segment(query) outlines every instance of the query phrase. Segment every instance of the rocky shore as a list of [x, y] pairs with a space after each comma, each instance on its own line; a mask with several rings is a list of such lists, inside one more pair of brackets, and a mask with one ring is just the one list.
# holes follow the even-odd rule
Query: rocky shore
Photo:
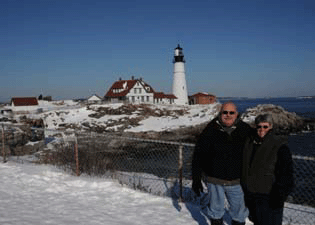
[[[282, 135], [286, 135], [308, 131], [315, 131], [315, 118], [303, 118], [299, 116], [294, 113], [286, 111], [280, 106], [266, 104], [264, 105], [257, 105], [256, 107], [247, 109], [246, 112], [240, 115], [240, 119], [247, 123], [254, 128], [254, 121], [256, 116], [261, 114], [268, 113], [272, 115], [274, 122], [274, 128], [278, 134]], [[125, 135], [140, 137], [143, 138], [148, 138], [160, 140], [174, 141], [178, 141], [188, 143], [195, 143], [199, 135], [206, 126], [207, 122], [199, 125], [177, 129], [176, 130], [159, 132], [151, 132], [135, 133], [137, 134], [129, 133]]]
[[[175, 118], [187, 113], [185, 110], [153, 110], [142, 105], [136, 106], [133, 105], [129, 106], [124, 106], [119, 109], [98, 108], [95, 112], [89, 115], [91, 117], [100, 118], [106, 114], [119, 115], [123, 113], [127, 115], [123, 119], [111, 122], [121, 127], [117, 130], [112, 130], [107, 127], [95, 126], [86, 122], [82, 123], [84, 127], [84, 132], [95, 132], [99, 134], [103, 133], [121, 136], [149, 139], [171, 141], [190, 143], [195, 143], [202, 130], [204, 129], [208, 122], [192, 126], [188, 126], [170, 130], [164, 131], [134, 132], [128, 132], [125, 130], [129, 125], [137, 126], [141, 120], [149, 116], [160, 117], [170, 116]], [[4, 122], [4, 139], [5, 151], [8, 154], [16, 155], [31, 154], [45, 147], [44, 140], [44, 131], [32, 130], [32, 128], [45, 127], [39, 119], [34, 126], [34, 120], [29, 119], [27, 116], [21, 116], [18, 123], [15, 119], [7, 117], [1, 117], [0, 122]], [[292, 133], [298, 133], [304, 131], [315, 131], [315, 118], [304, 118], [300, 117], [294, 113], [285, 111], [282, 107], [274, 105], [257, 105], [256, 107], [247, 109], [239, 118], [252, 126], [256, 116], [263, 113], [268, 113], [272, 114], [274, 121], [274, 127], [279, 134], [288, 135]], [[77, 124], [65, 123], [59, 126], [59, 130], [70, 129], [74, 131], [79, 131], [83, 132]], [[128, 119], [128, 115], [132, 115], [135, 111], [140, 109], [141, 113], [138, 118], [132, 118]], [[0, 139], [1, 147], [2, 145], [2, 139]]]

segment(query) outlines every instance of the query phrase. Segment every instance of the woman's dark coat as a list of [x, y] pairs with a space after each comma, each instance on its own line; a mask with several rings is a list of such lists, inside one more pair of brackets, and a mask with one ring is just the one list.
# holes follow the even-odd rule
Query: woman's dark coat
[[265, 136], [263, 140], [260, 140], [257, 135], [249, 137], [246, 141], [243, 154], [242, 173], [241, 182], [245, 192], [245, 196], [249, 194], [252, 196], [264, 196], [270, 200], [272, 206], [277, 208], [279, 207], [283, 207], [284, 202], [294, 187], [293, 168], [293, 163], [291, 153], [288, 147], [286, 139], [276, 135], [271, 131]]

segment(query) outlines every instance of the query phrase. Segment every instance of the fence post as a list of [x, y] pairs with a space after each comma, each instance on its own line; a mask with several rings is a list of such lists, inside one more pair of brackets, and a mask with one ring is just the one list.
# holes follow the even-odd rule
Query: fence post
[[5, 147], [5, 141], [4, 130], [4, 126], [2, 123], [2, 147], [3, 161], [5, 164], [6, 160], [6, 156]]
[[78, 148], [77, 137], [75, 136], [74, 152], [75, 156], [76, 170], [76, 175], [78, 176], [80, 175], [79, 166], [79, 161], [78, 152]]
[[182, 184], [183, 182], [183, 145], [180, 145], [179, 148], [179, 201], [182, 202], [183, 202], [182, 192], [183, 190]]

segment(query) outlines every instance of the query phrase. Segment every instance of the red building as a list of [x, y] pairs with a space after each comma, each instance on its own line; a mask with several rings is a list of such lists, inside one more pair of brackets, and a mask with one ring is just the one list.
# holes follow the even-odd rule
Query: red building
[[216, 102], [216, 96], [208, 93], [204, 93], [198, 92], [200, 93], [197, 93], [191, 96], [189, 96], [189, 100], [190, 104], [212, 104]]

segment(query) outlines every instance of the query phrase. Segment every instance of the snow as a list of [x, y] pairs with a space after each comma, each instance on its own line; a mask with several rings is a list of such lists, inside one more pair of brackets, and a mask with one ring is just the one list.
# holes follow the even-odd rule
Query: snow
[[70, 175], [51, 166], [45, 165], [38, 165], [24, 162], [23, 164], [11, 160], [4, 164], [0, 162], [0, 205], [1, 209], [0, 224], [5, 225], [40, 225], [45, 224], [68, 225], [87, 224], [91, 225], [104, 224], [112, 225], [135, 224], [198, 224], [193, 218], [188, 208], [184, 207], [180, 210], [177, 209], [170, 198], [159, 197], [120, 186], [119, 184], [111, 180], [99, 178], [83, 176], [78, 177]]
[[[214, 118], [217, 114], [220, 103], [218, 103], [207, 105], [191, 105], [183, 106], [179, 105], [155, 104], [147, 104], [146, 106], [153, 110], [162, 112], [169, 111], [170, 113], [165, 116], [144, 116], [141, 111], [136, 109], [131, 115], [103, 115], [99, 118], [91, 117], [90, 115], [95, 113], [100, 108], [106, 108], [117, 109], [123, 105], [122, 103], [108, 104], [94, 104], [87, 106], [71, 100], [55, 101], [47, 101], [39, 100], [39, 105], [34, 108], [27, 116], [28, 118], [35, 119], [43, 119], [47, 129], [59, 129], [61, 124], [74, 124], [78, 128], [84, 129], [84, 123], [89, 124], [90, 127], [97, 126], [101, 126], [107, 129], [118, 129], [124, 121], [132, 118], [139, 119], [140, 121], [138, 126], [134, 125], [125, 129], [125, 131], [132, 132], [164, 131], [181, 128], [181, 127], [197, 125], [207, 122]], [[175, 112], [181, 110], [185, 112], [183, 115], [178, 116]], [[18, 120], [21, 115], [17, 113], [15, 119]], [[21, 108], [16, 107], [13, 111], [17, 112]], [[10, 109], [10, 106], [6, 106], [5, 109]], [[110, 124], [116, 124], [114, 126]]]
[[[161, 197], [131, 189], [125, 186], [121, 186], [118, 182], [104, 177], [90, 177], [83, 174], [79, 177], [67, 173], [51, 165], [41, 165], [33, 163], [33, 156], [16, 157], [10, 156], [8, 163], [3, 163], [0, 156], [0, 225], [40, 225], [44, 224], [63, 225], [88, 225], [106, 224], [110, 225], [139, 224], [166, 224], [177, 225], [194, 224], [205, 225], [210, 224], [209, 219], [202, 214], [198, 200], [190, 202], [179, 202], [169, 197]], [[178, 116], [147, 117], [140, 121], [139, 126], [131, 126], [126, 130], [131, 132], [156, 131], [175, 129], [181, 127], [199, 124], [209, 121], [217, 115], [218, 104], [209, 105], [181, 106], [156, 105], [151, 107], [157, 110], [185, 110], [185, 115]], [[127, 115], [105, 115], [97, 119], [88, 116], [96, 111], [88, 110], [86, 106], [81, 106], [77, 103], [70, 100], [68, 101], [53, 102], [39, 101], [39, 108], [43, 108], [43, 113], [28, 115], [37, 118], [43, 118], [48, 129], [57, 129], [61, 123], [75, 123], [88, 122], [92, 125], [103, 125], [109, 120], [121, 120]], [[315, 209], [293, 204], [286, 204], [284, 215], [285, 221], [291, 225], [300, 224], [298, 220], [313, 221], [312, 217], [315, 213]], [[91, 110], [103, 107], [118, 108], [123, 104], [112, 104], [108, 105], [90, 105]], [[230, 224], [230, 218], [225, 214], [226, 224]], [[137, 117], [138, 112], [135, 112], [127, 118]], [[246, 225], [253, 224], [247, 221]], [[254, 118], [246, 118], [250, 121]]]
[[176, 129], [181, 127], [190, 126], [207, 122], [214, 118], [217, 114], [217, 111], [216, 111], [218, 104], [214, 104], [210, 105], [198, 105], [186, 106], [187, 113], [182, 116], [178, 117], [150, 117], [140, 122], [141, 125], [139, 126], [128, 129], [127, 131], [132, 132], [156, 131], [162, 131]]
[[[203, 123], [213, 119], [217, 112], [218, 103], [212, 105], [186, 106], [180, 106], [150, 105], [151, 109], [170, 110], [184, 110], [187, 112], [185, 114], [179, 117], [173, 116], [168, 116], [156, 117], [152, 116], [147, 118], [143, 118], [140, 122], [139, 126], [131, 126], [124, 131], [134, 132], [157, 131], [161, 131], [175, 129], [186, 126], [194, 125]], [[47, 124], [49, 128], [54, 129], [58, 128], [60, 123], [74, 123], [87, 122], [90, 124], [95, 125], [106, 126], [106, 121], [122, 121], [123, 118], [137, 118], [137, 114], [141, 112], [135, 111], [131, 116], [123, 115], [105, 115], [97, 119], [88, 116], [95, 112], [90, 110], [85, 107], [81, 108], [77, 109], [64, 110], [64, 113], [57, 115], [51, 114], [45, 118], [45, 124]], [[114, 109], [120, 108], [121, 104], [109, 104], [107, 105], [93, 105], [89, 108], [96, 110], [100, 107], [108, 107]], [[57, 113], [57, 111], [53, 111], [49, 113]]]
[[[78, 177], [67, 173], [51, 165], [41, 165], [32, 163], [33, 159], [31, 155], [17, 158], [12, 156], [7, 163], [0, 163], [0, 213], [0, 225], [41, 225], [45, 224], [60, 225], [99, 225], [121, 225], [154, 224], [159, 225], [163, 224], [178, 225], [193, 224], [206, 225], [210, 224], [209, 220], [201, 212], [198, 204], [177, 202], [173, 199], [165, 197], [161, 197], [138, 191], [125, 187], [110, 179], [98, 177], [91, 177], [83, 175]], [[290, 225], [296, 224], [294, 213], [296, 209], [300, 209], [298, 216], [306, 221], [313, 221], [311, 216], [315, 214], [315, 209], [300, 206], [291, 204], [286, 204], [285, 213], [285, 217], [292, 215]], [[312, 212], [307, 214], [301, 215], [304, 211]], [[251, 225], [251, 222], [246, 221], [246, 225]], [[230, 221], [226, 215], [227, 221]]]

